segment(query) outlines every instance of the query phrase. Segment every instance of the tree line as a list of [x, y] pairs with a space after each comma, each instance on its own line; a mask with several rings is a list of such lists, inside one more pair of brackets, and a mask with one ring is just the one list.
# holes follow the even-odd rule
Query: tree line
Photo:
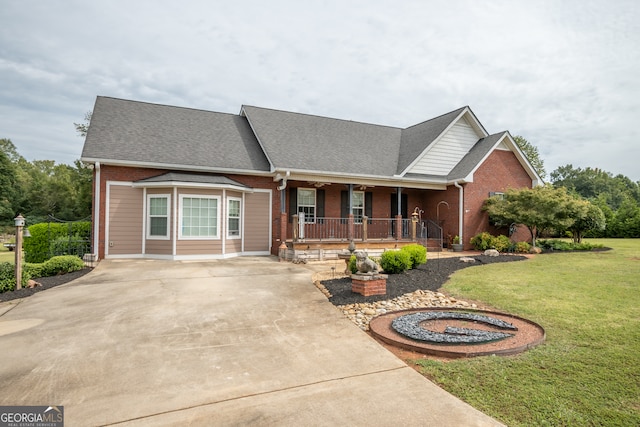
[[18, 153], [17, 149], [10, 139], [0, 139], [0, 226], [12, 226], [17, 215], [22, 214], [26, 219], [28, 225], [47, 221], [49, 214], [59, 219], [70, 221], [90, 218], [91, 213], [92, 193], [92, 170], [77, 159], [73, 165], [59, 164], [52, 160], [42, 160], [28, 161]]
[[[560, 236], [571, 235], [577, 243], [584, 237], [640, 238], [640, 184], [621, 174], [615, 175], [598, 168], [576, 168], [569, 164], [558, 168], [550, 173], [550, 181], [544, 185], [534, 189], [509, 190], [501, 197], [487, 200], [485, 207], [495, 225], [504, 226], [514, 223], [526, 225], [530, 230], [534, 244], [538, 234], [545, 233]], [[542, 178], [546, 178], [544, 163], [536, 147], [521, 136], [515, 136], [514, 140], [529, 159], [531, 164]]]
[[603, 229], [593, 230], [587, 235], [591, 237], [636, 238], [640, 237], [640, 182], [635, 182], [621, 174], [615, 175], [597, 168], [575, 168], [570, 164], [558, 168], [551, 173], [551, 182], [555, 188], [566, 188], [569, 193], [577, 195], [587, 200], [602, 211], [605, 219], [605, 225]]

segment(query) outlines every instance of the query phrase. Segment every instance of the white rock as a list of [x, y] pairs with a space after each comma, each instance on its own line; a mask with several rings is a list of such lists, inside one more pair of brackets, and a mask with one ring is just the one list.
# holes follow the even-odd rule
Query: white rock
[[495, 249], [488, 249], [484, 251], [484, 255], [492, 257], [496, 257], [500, 255], [498, 251]]

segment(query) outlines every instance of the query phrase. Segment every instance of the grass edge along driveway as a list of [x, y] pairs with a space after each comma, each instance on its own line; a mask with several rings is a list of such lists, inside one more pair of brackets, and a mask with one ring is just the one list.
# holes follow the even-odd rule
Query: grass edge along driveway
[[504, 311], [531, 319], [545, 327], [547, 337], [544, 344], [520, 355], [507, 357], [492, 356], [446, 362], [423, 359], [414, 362], [421, 366], [423, 374], [448, 391], [480, 410], [510, 426], [633, 426], [640, 425], [640, 239], [594, 239], [593, 243], [602, 243], [614, 250], [603, 252], [542, 254], [528, 261], [474, 267], [456, 272], [443, 288], [448, 293], [461, 298], [478, 300]]

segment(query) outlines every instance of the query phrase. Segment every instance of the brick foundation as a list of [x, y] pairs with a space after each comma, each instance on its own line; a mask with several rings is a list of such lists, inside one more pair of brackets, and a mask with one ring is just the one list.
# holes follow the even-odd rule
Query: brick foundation
[[364, 296], [378, 295], [382, 295], [386, 294], [386, 284], [387, 276], [381, 274], [373, 276], [355, 274], [351, 276], [352, 280], [352, 292], [358, 293]]

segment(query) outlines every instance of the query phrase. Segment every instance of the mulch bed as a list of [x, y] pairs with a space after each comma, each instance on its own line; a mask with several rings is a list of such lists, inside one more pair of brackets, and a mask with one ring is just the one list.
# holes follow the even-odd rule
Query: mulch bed
[[328, 300], [337, 306], [347, 304], [372, 302], [391, 299], [420, 289], [424, 290], [437, 291], [455, 271], [468, 267], [487, 264], [518, 261], [528, 259], [524, 256], [512, 255], [502, 255], [495, 257], [480, 255], [471, 257], [477, 261], [466, 263], [455, 257], [451, 258], [429, 259], [426, 264], [421, 265], [416, 268], [400, 274], [389, 275], [387, 281], [387, 293], [384, 295], [364, 296], [351, 291], [351, 278], [332, 279], [320, 282], [332, 295]]
[[26, 297], [30, 296], [38, 292], [64, 284], [83, 276], [93, 270], [91, 268], [84, 268], [84, 269], [64, 274], [53, 276], [32, 279], [42, 285], [31, 288], [23, 288], [19, 290], [9, 291], [11, 292], [0, 293], [0, 302], [3, 302]]

